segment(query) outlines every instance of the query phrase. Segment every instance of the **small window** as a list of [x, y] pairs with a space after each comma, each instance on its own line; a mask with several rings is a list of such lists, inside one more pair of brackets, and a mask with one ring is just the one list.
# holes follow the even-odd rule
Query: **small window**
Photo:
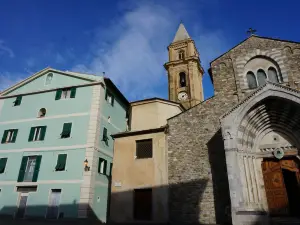
[[111, 118], [112, 117], [108, 116], [108, 123], [111, 123]]
[[55, 169], [57, 171], [64, 171], [66, 166], [67, 154], [59, 154], [58, 156], [57, 163]]
[[139, 159], [148, 158], [152, 158], [152, 139], [149, 139], [145, 140], [140, 140], [136, 141], [136, 158]]
[[266, 85], [266, 78], [267, 78], [266, 74], [263, 70], [259, 69], [261, 70], [258, 70], [257, 75], [258, 84], [260, 87], [264, 85], [265, 83]]
[[113, 97], [112, 93], [110, 93], [109, 89], [108, 91], [107, 89], [105, 98], [108, 103], [113, 106], [114, 104], [114, 95]]
[[179, 80], [180, 86], [181, 87], [186, 87], [186, 74], [183, 72], [182, 71], [179, 75], [180, 81]]
[[254, 74], [254, 73], [249, 71], [246, 76], [248, 84], [248, 86], [250, 89], [254, 89], [257, 88], [257, 83], [256, 78]]
[[4, 173], [6, 167], [7, 159], [8, 158], [0, 158], [0, 174]]
[[134, 219], [137, 220], [152, 220], [152, 189], [148, 188], [146, 189], [134, 189]]
[[76, 87], [71, 87], [73, 88], [60, 89], [56, 91], [56, 93], [55, 100], [66, 99], [71, 98], [75, 98], [76, 94]]
[[23, 156], [21, 163], [21, 164], [18, 177], [18, 182], [24, 182], [22, 181], [32, 182], [36, 182], [38, 178], [42, 157], [41, 155], [36, 155], [38, 156]]
[[40, 141], [44, 140], [46, 132], [46, 126], [41, 126], [37, 127], [33, 127], [31, 128], [28, 140], [29, 142], [34, 141]]
[[46, 109], [45, 108], [41, 108], [39, 111], [38, 116], [40, 118], [45, 116], [46, 114]]
[[106, 142], [108, 141], [107, 127], [106, 129], [104, 126], [103, 131], [103, 135], [102, 140]]
[[178, 58], [179, 60], [184, 59], [184, 51], [182, 50], [180, 50], [178, 54]]
[[105, 159], [101, 158], [99, 158], [98, 169], [98, 173], [102, 174], [106, 174], [107, 165], [107, 161]]
[[6, 130], [4, 131], [1, 143], [3, 144], [4, 143], [15, 143], [18, 132], [18, 129], [9, 129], [11, 130]]
[[20, 104], [21, 106], [22, 96], [17, 96], [15, 101], [14, 102], [14, 106], [19, 106]]
[[53, 78], [53, 74], [51, 73], [49, 73], [46, 78], [45, 85], [47, 85], [51, 84], [51, 82]]
[[63, 125], [63, 129], [61, 134], [61, 138], [69, 138], [71, 133], [72, 123], [64, 123]]
[[111, 177], [112, 175], [113, 163], [110, 163], [110, 173], [109, 171]]
[[279, 81], [276, 70], [272, 67], [271, 66], [268, 70], [268, 77], [271, 82], [275, 83], [279, 83]]

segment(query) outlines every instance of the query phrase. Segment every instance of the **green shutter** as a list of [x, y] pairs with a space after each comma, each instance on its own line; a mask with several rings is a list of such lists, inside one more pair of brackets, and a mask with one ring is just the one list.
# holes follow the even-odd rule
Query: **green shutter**
[[3, 173], [4, 173], [7, 161], [7, 158], [1, 158], [0, 161], [0, 174]]
[[72, 87], [71, 89], [70, 98], [75, 98], [76, 94], [76, 87]]
[[110, 163], [110, 176], [112, 176], [112, 173], [113, 163]]
[[40, 155], [36, 157], [36, 162], [33, 176], [32, 181], [32, 182], [36, 182], [38, 178], [40, 166], [41, 162], [42, 156], [41, 157]]
[[36, 128], [35, 127], [31, 127], [29, 136], [28, 140], [29, 142], [33, 141], [35, 130]]
[[62, 132], [61, 137], [62, 138], [66, 138], [70, 137], [72, 125], [72, 123], [64, 123]]
[[41, 132], [39, 138], [40, 141], [43, 141], [45, 137], [46, 131], [46, 126], [42, 126], [40, 132]]
[[17, 97], [14, 103], [14, 106], [19, 106], [20, 105], [22, 100], [22, 96], [17, 96]]
[[25, 172], [27, 164], [28, 158], [28, 156], [24, 156], [22, 159], [20, 168], [18, 178], [18, 180], [16, 181], [21, 182], [25, 179], [24, 178]]
[[104, 127], [103, 130], [103, 140], [106, 141], [107, 141], [108, 137], [107, 139], [107, 128]]
[[59, 154], [58, 156], [57, 163], [56, 168], [55, 166], [56, 171], [64, 171], [65, 169], [66, 164], [67, 154]]
[[114, 105], [114, 96], [112, 94], [111, 99], [112, 97], [111, 104], [113, 107]]
[[10, 142], [15, 143], [18, 132], [18, 129], [14, 129], [13, 132], [13, 134], [12, 141]]
[[107, 166], [107, 162], [108, 161], [104, 160], [104, 168], [103, 166], [104, 170], [103, 168], [103, 174], [107, 175], [106, 174]]
[[62, 91], [62, 89], [60, 89], [56, 91], [55, 101], [56, 100], [57, 100], [61, 99]]
[[6, 140], [9, 130], [5, 130], [3, 134], [2, 140], [1, 143], [5, 143], [6, 141]]

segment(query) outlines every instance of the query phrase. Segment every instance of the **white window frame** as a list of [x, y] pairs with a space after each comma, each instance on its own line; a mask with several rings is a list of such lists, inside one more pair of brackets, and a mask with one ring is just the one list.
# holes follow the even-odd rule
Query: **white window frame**
[[12, 140], [14, 132], [14, 130], [9, 130], [6, 138], [6, 143], [10, 143]]
[[32, 175], [31, 180], [33, 177], [33, 176], [36, 164], [37, 156], [29, 156], [27, 162], [27, 164], [25, 170], [24, 177], [24, 181], [26, 181], [25, 178], [26, 178], [26, 174], [28, 173], [32, 173]]
[[104, 174], [104, 166], [106, 161], [107, 160], [103, 159], [100, 164], [100, 169], [99, 173], [102, 174]]
[[63, 89], [62, 92], [61, 99], [69, 99], [71, 94], [71, 89]]

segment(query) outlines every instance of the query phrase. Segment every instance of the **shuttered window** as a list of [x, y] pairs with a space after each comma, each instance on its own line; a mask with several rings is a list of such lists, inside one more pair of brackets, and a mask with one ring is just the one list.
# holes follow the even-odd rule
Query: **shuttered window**
[[4, 173], [6, 167], [7, 159], [8, 158], [0, 158], [0, 174]]
[[103, 135], [102, 140], [106, 142], [108, 141], [107, 127], [106, 129], [104, 126], [103, 131]]
[[59, 154], [58, 156], [57, 163], [55, 169], [57, 171], [64, 171], [66, 166], [67, 154]]
[[21, 105], [22, 100], [22, 96], [17, 96], [15, 101], [14, 102], [14, 106], [18, 106]]
[[107, 166], [107, 161], [105, 159], [101, 158], [99, 158], [98, 169], [98, 173], [102, 174], [106, 174]]
[[152, 139], [148, 139], [144, 140], [140, 140], [136, 141], [136, 158], [139, 159], [148, 158], [152, 158]]
[[61, 138], [69, 138], [71, 133], [72, 123], [64, 123], [63, 128], [61, 135]]
[[15, 143], [17, 137], [18, 131], [18, 129], [12, 129], [8, 130], [5, 130], [3, 134], [1, 142], [2, 144], [5, 143]]
[[109, 104], [113, 106], [114, 104], [114, 97], [111, 92], [107, 89], [106, 92], [105, 99]]
[[43, 156], [37, 155], [39, 156], [24, 156], [22, 159], [18, 177], [18, 182], [24, 182], [22, 181], [31, 182], [36, 182], [38, 179], [42, 157]]
[[46, 128], [48, 127], [45, 126], [40, 126], [36, 127], [32, 127], [30, 130], [28, 141], [30, 142], [33, 141], [43, 141], [45, 137], [46, 132]]
[[70, 98], [75, 98], [76, 94], [76, 87], [71, 87], [73, 88], [60, 89], [56, 91], [55, 100], [65, 99]]

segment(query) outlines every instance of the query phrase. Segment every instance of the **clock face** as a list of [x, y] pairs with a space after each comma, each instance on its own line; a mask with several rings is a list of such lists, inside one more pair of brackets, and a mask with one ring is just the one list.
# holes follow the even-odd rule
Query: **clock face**
[[178, 100], [182, 100], [180, 101], [184, 100], [187, 100], [188, 98], [188, 94], [185, 92], [182, 92], [178, 93]]

